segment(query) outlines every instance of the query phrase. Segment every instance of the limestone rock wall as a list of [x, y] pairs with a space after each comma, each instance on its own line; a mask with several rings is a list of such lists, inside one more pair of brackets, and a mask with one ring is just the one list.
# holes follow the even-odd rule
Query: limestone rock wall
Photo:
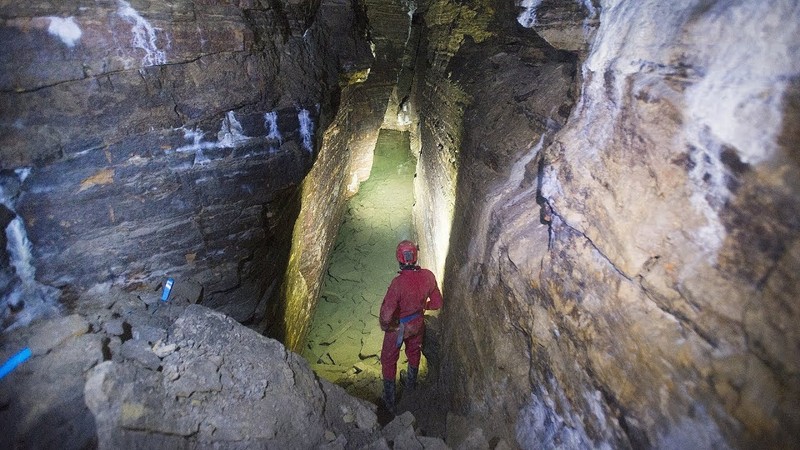
[[[431, 200], [419, 200], [420, 216], [441, 214], [434, 193], [443, 186], [454, 192], [454, 218], [445, 261], [441, 380], [451, 389], [452, 408], [494, 421], [524, 448], [579, 447], [749, 448], [759, 446], [790, 447], [798, 443], [798, 337], [797, 278], [800, 187], [798, 171], [797, 7], [784, 1], [741, 4], [697, 2], [676, 6], [653, 1], [584, 3], [584, 18], [598, 22], [590, 48], [576, 48], [580, 35], [556, 39], [539, 29], [547, 42], [581, 57], [577, 64], [542, 42], [518, 20], [523, 8], [467, 6], [444, 1], [431, 3], [426, 16], [427, 58], [432, 64], [416, 96], [422, 120], [421, 186]], [[457, 19], [475, 11], [491, 15], [489, 39]], [[427, 249], [435, 250], [435, 225], [426, 229]], [[438, 20], [436, 11], [461, 11], [449, 20]], [[564, 2], [540, 2], [543, 6], [572, 8]], [[583, 32], [578, 18], [573, 30]]]
[[[734, 446], [776, 445], [800, 440], [798, 367], [797, 286], [797, 243], [800, 238], [797, 105], [798, 7], [781, 2], [740, 5], [709, 5], [701, 2], [677, 10], [648, 1], [640, 5], [605, 8], [590, 56], [584, 65], [583, 96], [568, 126], [549, 151], [542, 193], [554, 210], [555, 252], [575, 246], [585, 255], [566, 266], [559, 255], [543, 263], [563, 285], [542, 285], [550, 298], [560, 298], [575, 319], [598, 318], [583, 332], [607, 337], [605, 351], [586, 351], [586, 363], [607, 400], [623, 405], [619, 419], [633, 445], [673, 445], [691, 431], [697, 444], [719, 440]], [[553, 293], [576, 291], [575, 274], [583, 283], [601, 286], [579, 296]], [[642, 393], [670, 399], [657, 405], [640, 403]], [[635, 379], [621, 368], [637, 360]], [[620, 324], [629, 324], [622, 335], [616, 331]], [[598, 274], [587, 269], [604, 265]]]
[[420, 40], [420, 55], [417, 59], [414, 87], [413, 108], [419, 112], [420, 122], [416, 134], [420, 140], [415, 191], [414, 219], [420, 251], [420, 264], [431, 269], [439, 278], [444, 273], [445, 259], [448, 252], [449, 236], [455, 213], [455, 194], [459, 165], [459, 152], [462, 146], [464, 110], [472, 100], [467, 92], [451, 79], [450, 60], [467, 39], [471, 42], [482, 42], [494, 36], [489, 26], [493, 18], [491, 2], [480, 2], [473, 6], [465, 6], [450, 2], [429, 2], [418, 12], [423, 18], [425, 29], [424, 35]]
[[[485, 3], [476, 8], [444, 2], [431, 4], [425, 15], [428, 42], [426, 60], [433, 62], [418, 82], [415, 99], [420, 112], [422, 144], [418, 169], [416, 214], [424, 264], [441, 269], [446, 304], [441, 314], [440, 384], [451, 391], [453, 411], [487, 420], [496, 434], [513, 437], [517, 413], [530, 393], [528, 344], [520, 329], [519, 307], [509, 295], [510, 289], [497, 283], [493, 244], [506, 222], [516, 215], [538, 223], [539, 209], [536, 196], [536, 162], [544, 133], [564, 123], [570, 110], [575, 71], [575, 56], [552, 48], [535, 34], [515, 25], [515, 10]], [[499, 213], [505, 209], [514, 215]]]
[[107, 281], [130, 289], [172, 276], [181, 281], [202, 283], [204, 303], [246, 322], [257, 323], [276, 299], [288, 254], [292, 225], [298, 209], [298, 187], [319, 152], [319, 132], [335, 117], [341, 86], [373, 64], [364, 22], [350, 1], [318, 1], [152, 2], [116, 0], [89, 2], [77, 1], [3, 3], [0, 27], [4, 48], [0, 58], [0, 161], [4, 185], [20, 186], [3, 194], [4, 210], [24, 219], [36, 281], [71, 291]]

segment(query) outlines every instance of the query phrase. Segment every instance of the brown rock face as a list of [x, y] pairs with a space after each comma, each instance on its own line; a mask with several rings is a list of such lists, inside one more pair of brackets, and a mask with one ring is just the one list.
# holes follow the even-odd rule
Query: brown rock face
[[569, 7], [565, 2], [520, 2], [540, 11], [532, 31], [516, 28], [521, 9], [497, 7], [486, 28], [449, 19], [492, 14], [482, 3], [432, 2], [425, 16], [429, 68], [414, 97], [420, 110], [422, 145], [417, 217], [441, 217], [442, 206], [452, 205], [452, 234], [444, 245], [435, 219], [425, 223], [422, 254], [449, 247], [430, 261], [444, 261], [443, 364], [440, 379], [451, 387], [453, 408], [497, 422], [497, 428], [515, 435], [521, 447], [654, 447], [685, 448], [791, 446], [798, 442], [800, 311], [796, 305], [800, 198], [797, 115], [797, 8], [785, 4], [709, 5], [703, 2], [677, 7], [654, 2], [595, 5], [598, 30], [576, 77], [569, 59], [540, 43], [533, 29], [556, 47], [583, 52], [540, 27], [561, 8], [581, 10], [592, 21], [590, 2]]
[[[795, 246], [800, 234], [800, 183], [795, 149], [797, 145], [796, 122], [796, 68], [777, 55], [791, 51], [792, 32], [776, 32], [770, 41], [755, 40], [743, 48], [730, 43], [743, 33], [754, 37], [773, 29], [769, 17], [797, 18], [797, 12], [764, 6], [664, 12], [656, 22], [650, 8], [624, 8], [602, 20], [594, 51], [584, 66], [584, 94], [571, 123], [552, 149], [553, 166], [545, 173], [543, 194], [556, 211], [556, 221], [580, 233], [617, 273], [617, 297], [625, 306], [626, 322], [642, 329], [614, 339], [617, 364], [634, 357], [648, 363], [657, 382], [644, 383], [651, 377], [638, 377], [612, 390], [615, 401], [636, 403], [640, 394], [658, 385], [672, 401], [659, 408], [634, 406], [627, 415], [641, 414], [636, 424], [626, 424], [634, 444], [666, 445], [679, 437], [676, 430], [653, 433], [647, 425], [674, 422], [678, 430], [695, 429], [708, 439], [773, 443], [797, 439], [798, 353], [786, 349], [800, 345], [796, 321], [800, 311], [793, 305], [798, 278], [787, 279], [787, 267], [797, 265]], [[655, 33], [625, 43], [605, 30], [622, 31], [632, 23], [654, 23]], [[697, 37], [712, 30], [718, 38], [714, 48]], [[613, 286], [609, 279], [580, 270], [591, 279]], [[599, 57], [605, 52], [619, 56], [615, 62]], [[606, 104], [604, 117], [589, 111]], [[679, 413], [687, 410], [701, 411], [689, 419]], [[680, 30], [663, 43], [667, 30]], [[720, 83], [736, 73], [736, 82]], [[591, 366], [602, 365], [590, 355]], [[604, 311], [602, 317], [617, 317]]]
[[4, 6], [0, 31], [4, 44], [0, 65], [0, 166], [17, 185], [28, 174], [5, 208], [24, 218], [39, 282], [79, 290], [102, 281], [133, 288], [170, 276], [180, 280], [195, 280], [203, 285], [203, 303], [218, 308], [241, 321], [261, 320], [267, 303], [275, 301], [288, 254], [292, 223], [297, 214], [298, 186], [317, 155], [319, 136], [336, 112], [340, 80], [369, 67], [372, 61], [363, 19], [350, 2], [205, 2], [183, 1], [165, 3], [116, 0], [99, 2], [37, 2]]
[[522, 26], [533, 30], [555, 48], [583, 53], [588, 47], [598, 25], [597, 20], [599, 12], [598, 1], [586, 0], [575, 1], [555, 0], [523, 0], [516, 2], [520, 5], [517, 14], [517, 22]]
[[[530, 222], [539, 223], [536, 175], [544, 133], [551, 133], [565, 122], [570, 106], [576, 67], [575, 56], [555, 50], [533, 33], [516, 28], [511, 8], [490, 15], [490, 10], [473, 10], [442, 3], [431, 6], [426, 15], [429, 40], [427, 59], [439, 63], [428, 69], [424, 81], [417, 86], [421, 125], [422, 148], [418, 169], [422, 179], [417, 187], [417, 223], [423, 223], [421, 241], [423, 263], [440, 269], [446, 259], [436, 251], [449, 246], [444, 274], [445, 304], [442, 315], [443, 328], [440, 381], [451, 390], [454, 410], [481, 416], [497, 434], [513, 437], [518, 413], [530, 396], [528, 343], [519, 329], [529, 315], [522, 310], [523, 297], [512, 297], [512, 287], [526, 289], [527, 283], [515, 276], [500, 283], [495, 243], [506, 222], [525, 221], [526, 230], [513, 237], [515, 262], [531, 277], [538, 272], [538, 267], [523, 267], [528, 256], [523, 248], [534, 246], [541, 256], [546, 250], [546, 226], [543, 249], [539, 226], [528, 230]], [[451, 31], [452, 17], [470, 15], [485, 18], [481, 24], [471, 23]], [[452, 231], [448, 242], [446, 228], [452, 219]]]

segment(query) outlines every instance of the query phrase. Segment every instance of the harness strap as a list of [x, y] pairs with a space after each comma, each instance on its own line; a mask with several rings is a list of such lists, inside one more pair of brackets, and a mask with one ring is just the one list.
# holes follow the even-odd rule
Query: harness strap
[[409, 322], [414, 319], [422, 315], [422, 311], [417, 312], [410, 315], [399, 319], [400, 323], [404, 324]]
[[400, 324], [397, 331], [396, 348], [401, 348], [404, 336], [404, 332], [405, 324], [416, 318], [421, 316], [424, 313], [421, 311], [419, 311], [405, 317], [399, 319]]

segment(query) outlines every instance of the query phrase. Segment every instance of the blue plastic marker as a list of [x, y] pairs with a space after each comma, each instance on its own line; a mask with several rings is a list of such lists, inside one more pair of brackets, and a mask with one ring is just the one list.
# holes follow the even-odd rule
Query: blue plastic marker
[[164, 287], [161, 299], [162, 302], [166, 302], [170, 294], [172, 287], [174, 283], [174, 279], [172, 278], [168, 278], [164, 286]]
[[32, 354], [30, 349], [26, 347], [24, 349], [13, 356], [0, 367], [0, 379], [4, 378], [6, 375], [12, 371], [19, 365], [31, 357]]

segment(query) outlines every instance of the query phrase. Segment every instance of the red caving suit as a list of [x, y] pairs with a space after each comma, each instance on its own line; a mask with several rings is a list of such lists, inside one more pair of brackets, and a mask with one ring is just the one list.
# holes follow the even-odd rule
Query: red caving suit
[[382, 375], [384, 380], [395, 380], [396, 368], [400, 350], [397, 344], [399, 320], [419, 312], [419, 316], [404, 324], [403, 340], [409, 364], [414, 367], [419, 367], [421, 350], [425, 330], [424, 321], [424, 311], [440, 309], [442, 305], [442, 298], [434, 274], [429, 270], [416, 267], [412, 269], [403, 269], [392, 281], [385, 296], [381, 307], [379, 320], [381, 328], [385, 333], [381, 354]]

